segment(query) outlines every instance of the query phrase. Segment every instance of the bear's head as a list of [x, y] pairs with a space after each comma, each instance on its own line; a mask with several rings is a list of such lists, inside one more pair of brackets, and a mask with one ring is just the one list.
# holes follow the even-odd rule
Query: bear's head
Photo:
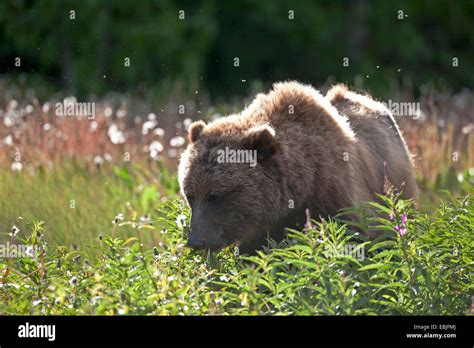
[[186, 199], [191, 209], [191, 223], [188, 239], [188, 246], [198, 249], [209, 249], [215, 251], [229, 245], [238, 245], [248, 243], [258, 237], [265, 238], [270, 222], [275, 221], [281, 194], [279, 189], [281, 177], [279, 172], [278, 159], [281, 148], [276, 138], [273, 128], [269, 125], [245, 126], [234, 116], [229, 116], [207, 125], [202, 121], [194, 122], [189, 129], [189, 145], [182, 155], [179, 167], [179, 181], [182, 194]]

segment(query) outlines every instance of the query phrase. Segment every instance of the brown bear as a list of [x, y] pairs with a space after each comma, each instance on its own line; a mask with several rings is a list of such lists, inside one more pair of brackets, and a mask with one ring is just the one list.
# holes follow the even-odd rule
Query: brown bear
[[395, 120], [385, 106], [369, 97], [352, 92], [342, 85], [335, 86], [324, 96], [310, 86], [294, 82], [275, 83], [269, 94], [258, 94], [252, 104], [239, 114], [220, 118], [206, 125], [203, 121], [194, 122], [189, 129], [189, 144], [181, 157], [178, 174], [181, 191], [189, 204], [192, 214], [188, 243], [190, 247], [217, 250], [229, 245], [239, 245], [241, 253], [251, 252], [265, 243], [266, 238], [281, 239], [285, 227], [295, 228], [305, 222], [307, 208], [313, 217], [335, 216], [340, 208], [355, 206], [374, 199], [375, 194], [384, 192], [385, 178], [407, 198], [415, 198], [417, 190], [412, 160]]

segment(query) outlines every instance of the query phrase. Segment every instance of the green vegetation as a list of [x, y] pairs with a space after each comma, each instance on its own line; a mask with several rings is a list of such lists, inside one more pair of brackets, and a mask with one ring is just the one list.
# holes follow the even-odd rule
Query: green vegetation
[[[390, 218], [368, 218], [371, 225], [375, 225], [381, 236], [371, 241], [358, 234], [351, 233], [346, 226], [336, 221], [315, 222], [305, 231], [289, 231], [289, 237], [278, 245], [272, 241], [255, 256], [237, 256], [228, 248], [215, 255], [192, 251], [185, 247], [185, 232], [190, 214], [179, 200], [168, 201], [148, 219], [139, 219], [134, 209], [115, 219], [108, 233], [96, 236], [87, 250], [70, 248], [49, 241], [51, 233], [42, 222], [27, 223], [29, 230], [9, 237], [12, 243], [17, 242], [38, 247], [37, 256], [20, 258], [3, 257], [0, 314], [170, 314], [178, 315], [224, 314], [326, 314], [330, 315], [391, 314], [466, 315], [474, 288], [474, 208], [472, 196], [445, 202], [435, 211], [428, 214], [414, 210], [410, 201], [399, 200], [396, 195], [389, 194], [381, 204], [371, 203], [372, 207], [382, 212], [391, 214]], [[134, 235], [126, 239], [116, 237], [116, 233], [125, 228], [134, 230]], [[142, 242], [151, 235], [155, 246], [151, 248]], [[97, 257], [86, 259], [89, 250]]]

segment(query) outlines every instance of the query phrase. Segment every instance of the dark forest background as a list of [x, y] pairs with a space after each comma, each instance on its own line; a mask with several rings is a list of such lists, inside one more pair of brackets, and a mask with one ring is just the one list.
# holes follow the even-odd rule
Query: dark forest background
[[[197, 91], [208, 92], [212, 99], [228, 100], [235, 96], [248, 95], [254, 84], [265, 84], [284, 79], [297, 79], [317, 86], [329, 81], [345, 82], [351, 85], [362, 85], [382, 98], [397, 86], [414, 89], [427, 83], [456, 90], [474, 85], [474, 14], [474, 1], [292, 1], [217, 1], [137, 1], [131, 0], [109, 1], [57, 1], [51, 0], [39, 1], [17, 0], [0, 2], [0, 74], [21, 84], [39, 87], [44, 94], [56, 92], [86, 97], [93, 95], [101, 96], [112, 91], [136, 94], [162, 95], [179, 88], [180, 94], [191, 95]], [[21, 66], [15, 66], [16, 57], [21, 57]], [[349, 66], [342, 65], [344, 57], [349, 58]], [[123, 63], [127, 57], [131, 59], [129, 68]], [[453, 57], [458, 59], [458, 67], [453, 68]], [[235, 58], [239, 58], [239, 67], [234, 66]], [[70, 19], [73, 10], [75, 19]]]

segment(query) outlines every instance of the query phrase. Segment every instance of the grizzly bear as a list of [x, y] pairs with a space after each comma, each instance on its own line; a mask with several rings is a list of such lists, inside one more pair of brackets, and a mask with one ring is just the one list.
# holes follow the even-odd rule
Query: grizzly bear
[[393, 187], [401, 191], [404, 198], [415, 198], [417, 190], [412, 159], [394, 118], [385, 106], [369, 97], [352, 92], [342, 85], [335, 86], [324, 96], [310, 86], [294, 82], [275, 83], [269, 94], [258, 94], [253, 102], [239, 114], [227, 116], [206, 124], [202, 121], [193, 122], [189, 129], [189, 145], [181, 156], [178, 175], [181, 192], [191, 208], [191, 221], [187, 244], [192, 248], [218, 250], [229, 245], [238, 245], [241, 253], [251, 253], [264, 244], [267, 238], [282, 240], [285, 227], [296, 228], [305, 222], [307, 208], [313, 217], [334, 216], [341, 208], [352, 207], [374, 199], [374, 195], [383, 193], [387, 178]]

